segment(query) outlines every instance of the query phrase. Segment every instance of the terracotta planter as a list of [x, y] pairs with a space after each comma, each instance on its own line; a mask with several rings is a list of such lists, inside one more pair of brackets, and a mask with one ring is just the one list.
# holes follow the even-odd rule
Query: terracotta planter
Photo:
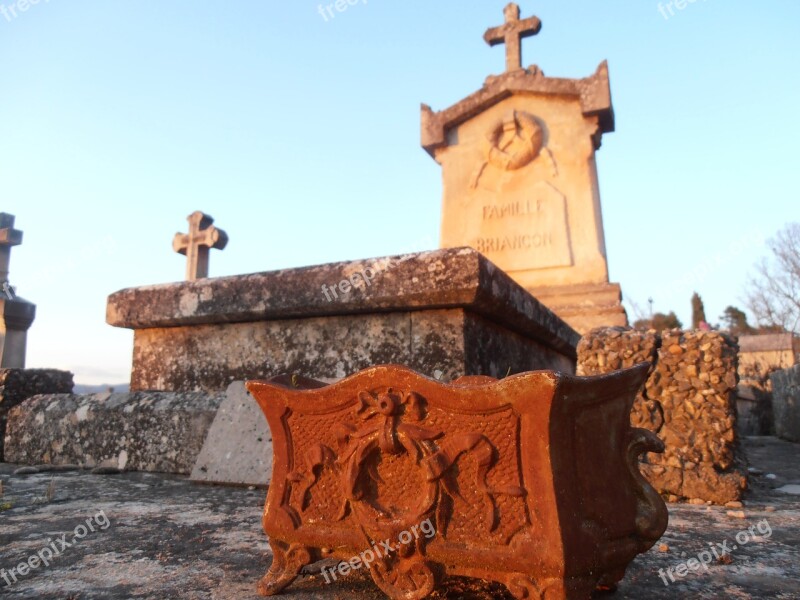
[[274, 467], [263, 520], [274, 554], [273, 565], [258, 586], [262, 595], [274, 595], [292, 583], [304, 565], [332, 556], [351, 563], [324, 578], [343, 577], [349, 568], [368, 568], [376, 584], [392, 599], [414, 599], [428, 596], [445, 574], [499, 581], [516, 597], [537, 599], [588, 598], [596, 587], [614, 587], [633, 558], [653, 546], [666, 529], [668, 516], [664, 502], [639, 474], [638, 457], [645, 452], [662, 452], [663, 444], [651, 432], [630, 427], [630, 412], [636, 393], [645, 381], [648, 365], [601, 377], [578, 378], [551, 372], [524, 373], [498, 381], [488, 377], [465, 377], [447, 386], [399, 366], [375, 366], [332, 385], [290, 377], [246, 384], [267, 417], [273, 435]]

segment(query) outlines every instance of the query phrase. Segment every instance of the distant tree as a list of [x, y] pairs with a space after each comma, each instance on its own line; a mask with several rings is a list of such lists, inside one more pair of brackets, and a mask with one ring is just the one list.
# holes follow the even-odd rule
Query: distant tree
[[783, 330], [798, 333], [800, 329], [800, 223], [790, 223], [768, 242], [772, 255], [771, 260], [763, 259], [756, 267], [756, 275], [748, 282], [747, 304], [761, 328], [779, 331]]
[[658, 313], [654, 314], [652, 327], [658, 331], [660, 331], [667, 329], [681, 329], [683, 325], [674, 312], [670, 311], [668, 314]]
[[695, 291], [691, 299], [692, 309], [692, 329], [700, 329], [702, 324], [707, 323], [703, 302], [700, 295]]
[[637, 320], [634, 324], [634, 328], [644, 330], [653, 329], [660, 332], [661, 331], [669, 329], [681, 329], [683, 325], [674, 312], [671, 310], [669, 314], [659, 313], [655, 313], [651, 319], [643, 319]]
[[755, 329], [749, 325], [745, 312], [734, 306], [728, 306], [720, 317], [724, 327], [730, 334], [738, 336], [757, 333]]

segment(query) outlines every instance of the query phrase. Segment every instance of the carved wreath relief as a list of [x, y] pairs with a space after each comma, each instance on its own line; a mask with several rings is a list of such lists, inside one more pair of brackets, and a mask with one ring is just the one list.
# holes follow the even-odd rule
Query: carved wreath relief
[[541, 156], [545, 156], [551, 167], [553, 177], [557, 176], [557, 167], [553, 156], [549, 149], [544, 146], [544, 132], [542, 127], [534, 117], [526, 113], [514, 111], [512, 117], [499, 122], [487, 133], [483, 146], [484, 160], [476, 172], [470, 185], [471, 190], [477, 189], [486, 168], [490, 165], [504, 172], [518, 170], [530, 164]]
[[[353, 422], [337, 426], [337, 451], [321, 443], [311, 448], [305, 454], [305, 463], [290, 475], [290, 481], [299, 488], [297, 493], [289, 493], [294, 504], [290, 507], [300, 517], [308, 510], [312, 489], [330, 474], [338, 484], [340, 504], [334, 520], [342, 521], [351, 516], [362, 532], [366, 549], [381, 539], [391, 539], [428, 519], [435, 522], [437, 535], [445, 536], [452, 515], [453, 501], [461, 496], [456, 479], [457, 464], [462, 457], [471, 456], [477, 465], [475, 480], [471, 483], [481, 499], [479, 526], [491, 534], [498, 526], [497, 496], [523, 497], [525, 493], [519, 485], [493, 490], [487, 482], [487, 475], [497, 462], [498, 450], [486, 436], [478, 433], [447, 433], [424, 424], [427, 414], [427, 401], [419, 393], [388, 388], [360, 392], [356, 399]], [[394, 555], [384, 556], [369, 567], [377, 584], [392, 597], [422, 598], [431, 592], [435, 584], [434, 573], [425, 560], [425, 538], [420, 537]]]

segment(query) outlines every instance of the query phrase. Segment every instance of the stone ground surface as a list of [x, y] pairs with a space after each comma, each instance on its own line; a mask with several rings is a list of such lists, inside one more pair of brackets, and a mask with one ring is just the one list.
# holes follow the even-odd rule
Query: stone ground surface
[[[163, 599], [256, 599], [255, 584], [271, 560], [268, 543], [259, 526], [265, 491], [195, 485], [180, 477], [140, 473], [94, 475], [84, 471], [14, 475], [14, 465], [0, 464], [3, 496], [0, 500], [0, 569], [9, 570], [32, 555], [66, 534], [65, 541], [72, 543], [76, 527], [95, 517], [92, 531], [45, 566], [41, 566], [9, 586], [0, 577], [0, 597], [12, 599], [79, 600], [144, 598]], [[691, 505], [671, 505], [669, 528], [661, 542], [670, 549], [655, 548], [635, 561], [616, 594], [599, 596], [610, 600], [754, 598], [800, 599], [800, 496], [781, 493], [777, 488], [800, 483], [800, 446], [772, 438], [749, 438], [746, 443], [751, 465], [756, 470], [743, 510]], [[288, 599], [378, 599], [384, 597], [371, 582], [357, 573], [328, 586], [320, 575], [306, 576], [283, 594]], [[732, 550], [730, 564], [713, 564], [707, 572], [692, 573], [665, 587], [657, 570], [676, 566], [703, 551], [709, 544], [727, 543]], [[447, 589], [434, 598], [510, 598], [499, 588], [450, 579]], [[736, 543], [735, 534], [766, 519], [773, 535], [762, 535], [741, 546]]]

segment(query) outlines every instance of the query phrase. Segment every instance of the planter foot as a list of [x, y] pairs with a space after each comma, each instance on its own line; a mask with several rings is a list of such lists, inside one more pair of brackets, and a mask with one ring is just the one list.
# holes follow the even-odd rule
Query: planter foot
[[425, 561], [419, 559], [415, 560], [404, 560], [388, 569], [382, 565], [371, 568], [372, 577], [377, 586], [392, 600], [420, 600], [430, 595], [437, 583], [434, 573]]
[[624, 577], [626, 570], [625, 568], [622, 568], [606, 573], [600, 580], [597, 585], [597, 591], [604, 592], [614, 592], [618, 589], [618, 584]]
[[260, 581], [258, 585], [258, 593], [262, 596], [271, 596], [279, 593], [294, 582], [303, 567], [313, 562], [309, 549], [304, 546], [297, 544], [290, 545], [273, 539], [270, 543], [273, 553], [273, 562], [268, 572]]
[[569, 596], [567, 595], [564, 581], [560, 579], [551, 579], [541, 582], [523, 574], [515, 574], [508, 578], [505, 584], [510, 593], [516, 598], [520, 600], [567, 600]]
[[590, 597], [595, 586], [591, 578], [584, 578], [578, 577], [565, 579], [557, 578], [552, 578], [541, 581], [524, 574], [513, 574], [507, 578], [504, 583], [512, 596], [520, 600], [565, 600], [586, 599]]

